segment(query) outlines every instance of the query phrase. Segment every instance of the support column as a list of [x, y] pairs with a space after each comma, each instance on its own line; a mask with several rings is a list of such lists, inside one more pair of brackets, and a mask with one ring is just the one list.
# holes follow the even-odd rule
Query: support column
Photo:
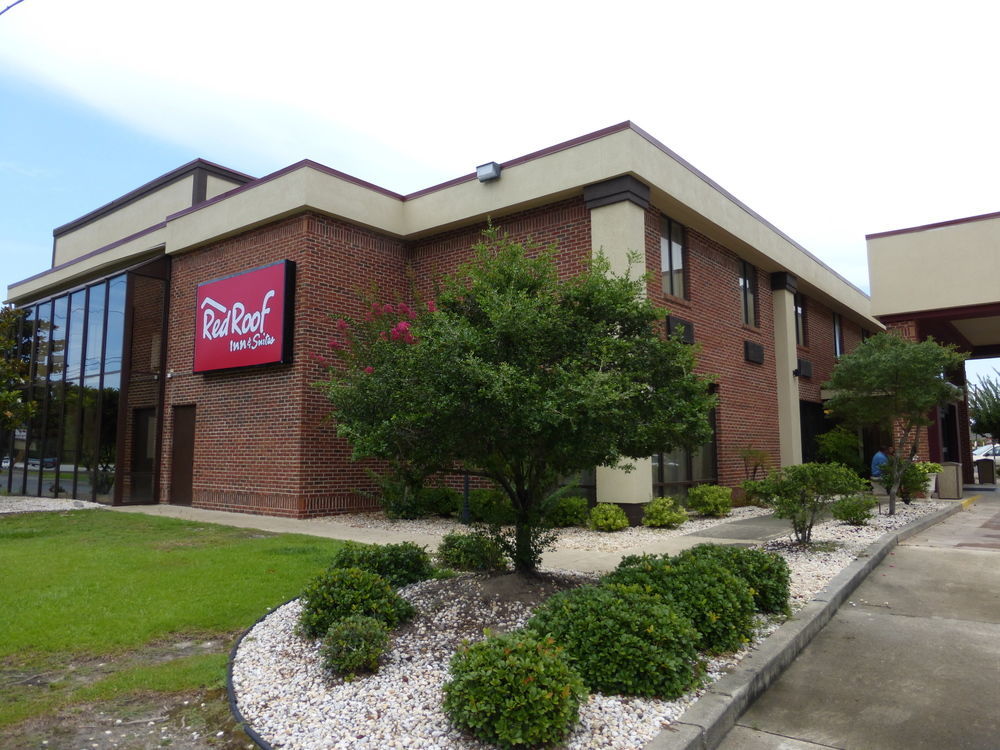
[[[641, 278], [646, 274], [645, 255], [645, 212], [649, 205], [649, 187], [632, 176], [624, 176], [586, 187], [583, 195], [590, 212], [590, 223], [593, 255], [603, 252], [610, 262], [612, 275], [622, 276], [629, 272], [632, 278]], [[622, 504], [638, 504], [650, 502], [652, 494], [652, 467], [651, 458], [631, 460], [634, 469], [629, 472], [613, 467], [596, 467], [596, 490], [598, 502]], [[629, 252], [638, 254], [638, 262], [629, 266]]]
[[797, 288], [797, 278], [785, 272], [771, 273], [771, 284], [774, 313], [774, 349], [775, 353], [778, 411], [780, 460], [782, 467], [802, 463], [802, 444], [800, 410], [800, 401], [796, 373], [798, 368], [794, 298]]

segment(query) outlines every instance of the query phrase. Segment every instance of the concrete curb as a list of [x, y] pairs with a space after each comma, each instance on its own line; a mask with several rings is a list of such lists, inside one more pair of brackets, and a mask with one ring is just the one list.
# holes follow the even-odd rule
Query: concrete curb
[[715, 750], [748, 706], [768, 688], [833, 616], [845, 600], [897, 544], [969, 506], [980, 498], [976, 495], [924, 517], [895, 532], [889, 532], [870, 545], [861, 556], [832, 579], [822, 591], [748, 655], [737, 669], [712, 685], [704, 695], [675, 722], [645, 745], [643, 750]]

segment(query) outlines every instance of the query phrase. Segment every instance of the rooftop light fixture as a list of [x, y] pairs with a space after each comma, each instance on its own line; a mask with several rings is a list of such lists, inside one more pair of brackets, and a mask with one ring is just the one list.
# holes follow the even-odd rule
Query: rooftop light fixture
[[486, 182], [499, 179], [501, 172], [501, 165], [495, 162], [489, 162], [476, 167], [476, 176], [480, 182]]

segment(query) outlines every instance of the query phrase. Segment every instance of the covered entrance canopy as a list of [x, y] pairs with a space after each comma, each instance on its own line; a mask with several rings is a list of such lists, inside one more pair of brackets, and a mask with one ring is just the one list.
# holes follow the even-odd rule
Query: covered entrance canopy
[[[867, 241], [873, 315], [890, 328], [915, 341], [931, 336], [940, 342], [954, 344], [972, 359], [1000, 357], [1000, 212], [868, 235]], [[941, 410], [928, 433], [929, 459], [937, 461], [958, 461], [962, 463], [965, 482], [973, 482], [967, 406], [964, 402]], [[953, 377], [957, 385], [965, 387], [965, 376], [963, 372]]]

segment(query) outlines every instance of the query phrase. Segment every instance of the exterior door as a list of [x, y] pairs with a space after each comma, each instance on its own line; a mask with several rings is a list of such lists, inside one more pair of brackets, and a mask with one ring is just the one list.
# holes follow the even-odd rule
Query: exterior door
[[131, 490], [127, 502], [136, 503], [147, 503], [153, 501], [153, 481], [156, 464], [156, 410], [152, 408], [140, 408], [133, 411], [133, 445], [131, 465]]
[[195, 425], [196, 421], [196, 408], [193, 404], [183, 406], [175, 406], [173, 410], [173, 445], [172, 450], [170, 504], [187, 505], [192, 504]]

